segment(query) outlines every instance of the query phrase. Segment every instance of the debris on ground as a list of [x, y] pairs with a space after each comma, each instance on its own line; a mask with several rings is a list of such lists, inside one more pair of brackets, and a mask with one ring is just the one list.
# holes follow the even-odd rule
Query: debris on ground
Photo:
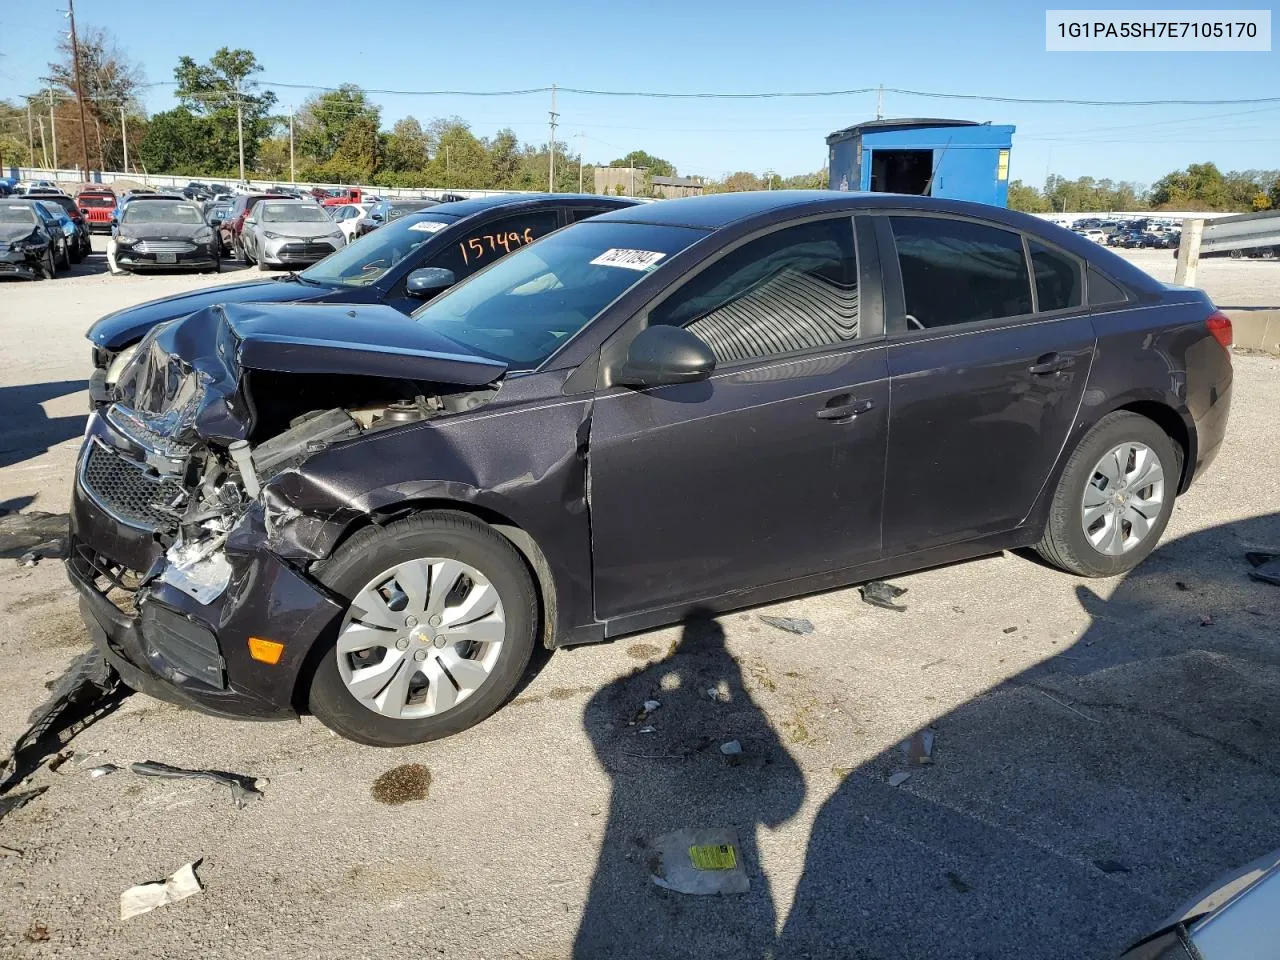
[[371, 789], [371, 794], [375, 800], [388, 805], [400, 805], [408, 802], [427, 799], [432, 780], [429, 768], [420, 764], [403, 764], [387, 771], [377, 778]]
[[92, 768], [89, 771], [91, 778], [97, 779], [111, 774], [118, 771], [119, 767], [110, 763], [106, 763]]
[[59, 753], [49, 760], [47, 767], [50, 772], [55, 772], [75, 755], [73, 750], [67, 750]]
[[1280, 553], [1257, 551], [1250, 551], [1245, 554], [1246, 559], [1254, 569], [1249, 572], [1250, 578], [1256, 581], [1280, 585]]
[[203, 779], [229, 786], [233, 803], [239, 809], [245, 808], [249, 801], [263, 798], [262, 788], [267, 781], [243, 775], [214, 770], [181, 768], [154, 761], [130, 763], [129, 769], [137, 775], [173, 779]]
[[913, 736], [908, 745], [908, 757], [911, 764], [916, 765], [923, 765], [932, 764], [932, 752], [934, 740], [934, 732], [926, 729], [918, 732]]
[[864, 602], [877, 607], [898, 612], [903, 612], [907, 609], [905, 605], [895, 603], [896, 599], [908, 592], [908, 588], [903, 588], [881, 581], [870, 581], [858, 587], [859, 591]]
[[65, 557], [69, 522], [67, 514], [50, 514], [39, 510], [22, 513], [11, 513], [0, 515], [0, 558], [19, 560], [23, 565], [32, 566], [40, 559], [59, 559]]
[[802, 618], [776, 617], [764, 615], [759, 615], [758, 619], [768, 625], [784, 631], [799, 635], [804, 635], [813, 633], [815, 629], [811, 621]]
[[888, 780], [889, 786], [894, 787], [899, 786], [912, 776], [909, 771], [900, 771], [891, 775]]
[[8, 796], [0, 797], [0, 819], [24, 806], [44, 793], [47, 787], [41, 787]]
[[0, 844], [0, 856], [17, 856], [21, 857], [25, 854], [23, 850], [6, 846]]
[[1201, 616], [1200, 621], [1200, 626], [1203, 627], [1213, 625], [1214, 621], [1212, 615], [1206, 614]]
[[743, 749], [739, 740], [733, 740], [721, 744], [719, 749], [722, 754], [726, 756], [737, 756], [743, 754]]
[[195, 868], [200, 860], [184, 865], [165, 880], [136, 885], [124, 891], [120, 899], [120, 919], [125, 920], [151, 911], [159, 907], [178, 902], [203, 891], [202, 887], [195, 873]]
[[657, 886], [679, 893], [694, 895], [740, 894], [748, 892], [750, 886], [741, 855], [736, 831], [729, 829], [703, 828], [684, 828], [657, 838], [649, 864], [651, 879]]
[[1131, 872], [1129, 867], [1124, 864], [1114, 860], [1105, 859], [1093, 860], [1093, 865], [1104, 873], [1112, 874], [1119, 873], [1127, 873]]
[[637, 734], [651, 734], [656, 732], [656, 728], [650, 725], [643, 727], [638, 729]]
[[1018, 631], [1018, 626], [1010, 626], [1003, 629], [1002, 633], [1006, 634], [1010, 634], [1014, 633]]
[[661, 701], [649, 699], [645, 701], [643, 705], [644, 714], [650, 714], [657, 710], [661, 707]]
[[39, 768], [45, 759], [59, 753], [81, 731], [115, 709], [130, 691], [121, 684], [119, 676], [105, 661], [96, 647], [72, 662], [66, 673], [54, 683], [49, 699], [28, 717], [29, 728], [16, 741], [8, 756], [0, 758], [0, 795]]
[[46, 925], [41, 923], [32, 923], [24, 934], [24, 939], [30, 942], [41, 942], [48, 941], [50, 938], [48, 929]]
[[959, 893], [968, 893], [973, 888], [966, 882], [955, 871], [947, 871], [944, 875], [955, 891]]
[[1182, 592], [1186, 592], [1190, 589], [1186, 583], [1181, 581], [1175, 581], [1175, 587], [1178, 591]]
[[706, 698], [718, 703], [731, 703], [732, 697], [727, 684], [722, 681], [719, 685], [714, 687], [708, 687], [705, 691]]

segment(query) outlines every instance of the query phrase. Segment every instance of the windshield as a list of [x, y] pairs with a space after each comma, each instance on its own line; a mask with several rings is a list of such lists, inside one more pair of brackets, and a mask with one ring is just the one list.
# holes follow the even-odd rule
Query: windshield
[[96, 195], [87, 195], [81, 195], [78, 199], [79, 204], [84, 207], [109, 207], [114, 206], [116, 202], [114, 196]]
[[458, 218], [446, 215], [426, 214], [385, 226], [340, 249], [303, 272], [301, 276], [308, 280], [325, 283], [334, 283], [346, 286], [365, 286], [375, 282], [439, 231]]
[[485, 356], [507, 362], [513, 370], [535, 369], [621, 294], [660, 266], [662, 262], [706, 235], [703, 231], [682, 227], [635, 224], [584, 222], [572, 225], [506, 257], [413, 314], [417, 321]]
[[305, 204], [275, 203], [267, 201], [261, 204], [261, 221], [266, 222], [325, 222], [329, 219], [318, 205]]
[[436, 205], [434, 201], [425, 201], [415, 201], [397, 202], [384, 205], [385, 215], [388, 221], [392, 221], [414, 212]]
[[30, 207], [24, 204], [8, 204], [0, 206], [0, 223], [15, 224], [34, 224], [38, 221], [36, 215]]
[[198, 208], [192, 204], [160, 201], [137, 201], [127, 205], [121, 218], [122, 223], [135, 224], [164, 222], [196, 225], [204, 222], [203, 216]]

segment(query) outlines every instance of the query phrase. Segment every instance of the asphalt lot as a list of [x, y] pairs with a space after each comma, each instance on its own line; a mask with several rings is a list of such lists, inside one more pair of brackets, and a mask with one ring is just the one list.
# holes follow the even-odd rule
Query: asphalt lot
[[[543, 662], [513, 703], [479, 727], [444, 742], [386, 752], [339, 741], [313, 720], [270, 724], [224, 722], [136, 695], [76, 739], [71, 761], [31, 778], [45, 793], [0, 822], [0, 867], [0, 954], [22, 957], [318, 957], [396, 955], [436, 957], [1111, 957], [1204, 883], [1280, 844], [1280, 654], [1275, 646], [1280, 589], [1247, 579], [1244, 549], [1280, 545], [1280, 360], [1239, 356], [1229, 440], [1210, 473], [1178, 504], [1161, 549], [1129, 577], [1085, 582], [1021, 556], [996, 556], [897, 578], [908, 612], [876, 610], [847, 589], [721, 617], [717, 625], [669, 629], [558, 653]], [[64, 280], [0, 286], [0, 507], [63, 512], [86, 410], [87, 324], [109, 309], [232, 277], [187, 276], [109, 277], [98, 254]], [[60, 564], [0, 562], [0, 739], [10, 741], [87, 640]], [[652, 840], [688, 826], [736, 828], [747, 857], [752, 890], [741, 897], [694, 898], [657, 889], [646, 878]], [[211, 783], [141, 779], [126, 771], [91, 780], [88, 767], [147, 759], [269, 778], [264, 800], [239, 810]], [[1222, 306], [1280, 305], [1280, 263], [1205, 261], [1199, 280]], [[122, 923], [120, 891], [199, 859], [203, 894]], [[394, 806], [373, 797], [375, 779], [409, 762], [430, 769], [428, 798]], [[932, 765], [910, 767], [901, 744], [923, 729], [935, 734]], [[757, 614], [810, 618], [816, 632], [798, 637], [760, 623]], [[1174, 263], [1168, 251], [1132, 251], [1132, 260], [1168, 280]], [[632, 720], [648, 698], [662, 701], [645, 735]], [[738, 739], [746, 761], [730, 766], [715, 745]]]

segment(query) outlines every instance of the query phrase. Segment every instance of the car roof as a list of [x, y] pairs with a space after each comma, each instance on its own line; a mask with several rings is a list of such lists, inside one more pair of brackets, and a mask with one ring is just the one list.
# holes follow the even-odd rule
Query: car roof
[[518, 193], [472, 198], [466, 200], [449, 202], [432, 209], [432, 213], [446, 213], [460, 217], [468, 216], [498, 207], [538, 201], [571, 202], [598, 202], [604, 200], [613, 203], [624, 201], [628, 205], [642, 206], [629, 198], [605, 197], [601, 195], [565, 193]]

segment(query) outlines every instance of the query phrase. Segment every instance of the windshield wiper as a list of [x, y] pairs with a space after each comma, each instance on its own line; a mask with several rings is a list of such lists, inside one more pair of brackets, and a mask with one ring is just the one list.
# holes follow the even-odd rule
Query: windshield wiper
[[323, 285], [316, 281], [305, 277], [296, 271], [291, 271], [277, 278], [280, 280], [287, 282], [291, 281], [295, 282], [299, 282], [310, 285]]

